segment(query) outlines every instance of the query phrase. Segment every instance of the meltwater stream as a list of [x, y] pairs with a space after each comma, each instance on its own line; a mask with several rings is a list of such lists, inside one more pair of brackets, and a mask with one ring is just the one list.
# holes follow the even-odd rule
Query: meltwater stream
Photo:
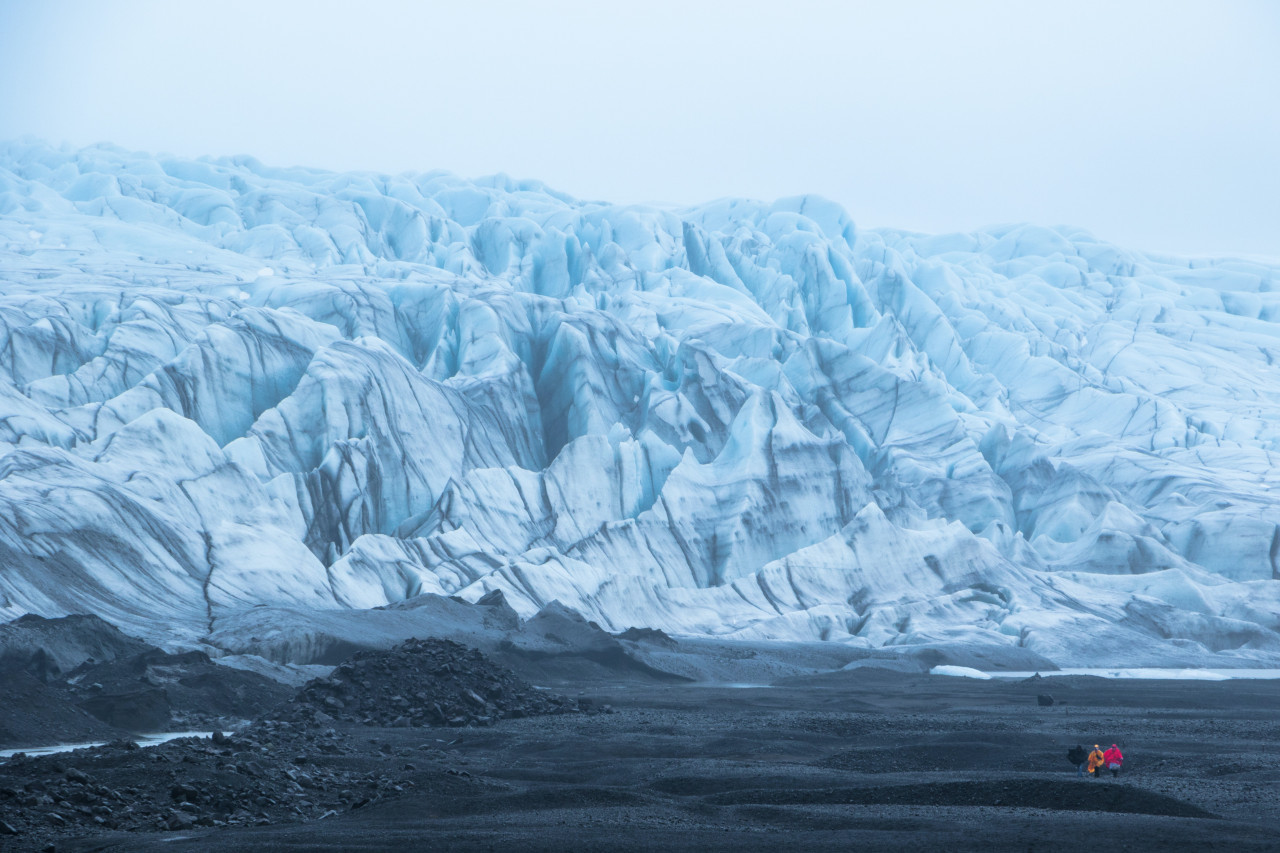
[[[0, 759], [12, 757], [20, 752], [30, 756], [40, 756], [96, 747], [104, 745], [109, 741], [68, 743], [33, 747], [0, 750]], [[154, 746], [176, 739], [190, 737], [209, 738], [213, 733], [208, 731], [180, 731], [176, 732], [150, 733], [139, 735], [132, 740], [142, 747]]]

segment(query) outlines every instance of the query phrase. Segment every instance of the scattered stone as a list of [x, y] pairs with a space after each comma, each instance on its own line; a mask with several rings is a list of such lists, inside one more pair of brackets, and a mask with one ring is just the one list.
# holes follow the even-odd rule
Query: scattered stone
[[194, 803], [199, 801], [200, 797], [199, 791], [195, 788], [191, 786], [183, 784], [175, 784], [170, 791], [170, 796], [173, 801], [181, 803], [186, 802]]
[[1055, 702], [1054, 698], [1048, 694], [1039, 694], [1037, 697], [1037, 701], [1040, 706], [1045, 707], [1053, 706]]

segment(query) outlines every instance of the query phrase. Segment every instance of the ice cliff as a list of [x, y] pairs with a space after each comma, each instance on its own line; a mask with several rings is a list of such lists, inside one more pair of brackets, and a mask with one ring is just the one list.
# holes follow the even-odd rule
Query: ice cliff
[[442, 172], [395, 176], [271, 168], [251, 159], [161, 159], [103, 146], [76, 150], [18, 141], [0, 145], [0, 618], [92, 612], [147, 638], [192, 643], [258, 603], [322, 609], [376, 607], [428, 592], [475, 600], [497, 588], [526, 617], [556, 599], [614, 631], [637, 625], [724, 637], [826, 640], [871, 647], [954, 642], [1025, 648], [1065, 665], [1156, 664], [1274, 665], [1280, 658], [1280, 362], [1280, 266], [1226, 259], [1189, 261], [1122, 250], [1078, 230], [1020, 225], [942, 236], [856, 229], [841, 207], [812, 195], [771, 203], [728, 199], [681, 211], [578, 201], [537, 183], [499, 176], [470, 182]]

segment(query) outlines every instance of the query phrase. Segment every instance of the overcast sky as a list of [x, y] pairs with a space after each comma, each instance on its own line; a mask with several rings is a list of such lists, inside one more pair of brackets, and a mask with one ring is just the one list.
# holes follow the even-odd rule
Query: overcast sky
[[1263, 0], [1111, 2], [804, 2], [800, 0], [523, 2], [343, 2], [266, 0], [70, 2], [59, 0], [0, 0], [0, 139], [28, 134], [77, 146], [106, 140], [131, 149], [191, 156], [248, 153], [270, 164], [398, 172], [443, 168], [471, 177], [499, 171], [540, 180], [579, 197], [624, 202], [692, 203], [732, 194], [766, 199], [812, 191], [842, 202], [862, 227], [893, 226], [937, 233], [1011, 221], [1078, 225], [1128, 247], [1192, 254], [1224, 252], [1280, 256], [1280, 3]]

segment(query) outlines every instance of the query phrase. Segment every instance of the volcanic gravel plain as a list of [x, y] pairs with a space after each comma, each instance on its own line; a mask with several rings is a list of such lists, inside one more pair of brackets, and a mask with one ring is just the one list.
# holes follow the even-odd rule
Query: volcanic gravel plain
[[[387, 653], [363, 653], [238, 730], [141, 749], [122, 742], [43, 757], [14, 757], [0, 764], [0, 849], [69, 851], [486, 850], [797, 850], [1280, 850], [1280, 681], [1113, 680], [1079, 676], [983, 680], [906, 673], [867, 667], [751, 685], [702, 684], [582, 659], [532, 660], [518, 673], [458, 644], [435, 641], [404, 644]], [[1071, 744], [1122, 746], [1127, 764], [1118, 779], [1080, 780], [1064, 756]]]

